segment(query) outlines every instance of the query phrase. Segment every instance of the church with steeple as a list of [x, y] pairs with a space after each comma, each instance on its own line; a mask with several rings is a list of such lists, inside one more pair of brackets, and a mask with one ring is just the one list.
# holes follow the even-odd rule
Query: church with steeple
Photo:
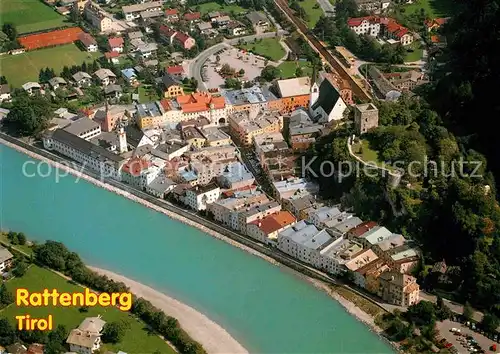
[[323, 75], [322, 80], [318, 80], [316, 68], [314, 68], [311, 82], [309, 108], [309, 113], [314, 121], [320, 123], [327, 123], [334, 120], [339, 120], [343, 119], [347, 105], [336, 86], [332, 75], [328, 74]]

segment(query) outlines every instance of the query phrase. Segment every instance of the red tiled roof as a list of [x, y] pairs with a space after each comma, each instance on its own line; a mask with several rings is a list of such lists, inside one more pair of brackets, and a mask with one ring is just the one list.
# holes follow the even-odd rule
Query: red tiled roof
[[290, 212], [286, 211], [282, 211], [272, 214], [260, 220], [257, 220], [251, 223], [255, 225], [267, 235], [295, 222], [296, 220], [294, 216]]
[[85, 32], [83, 32], [79, 34], [78, 39], [87, 47], [91, 45], [96, 45], [97, 43], [95, 39], [89, 34]]
[[435, 35], [431, 36], [431, 42], [434, 43], [440, 43], [440, 39], [439, 36]]
[[81, 28], [77, 27], [70, 28], [42, 33], [25, 36], [19, 38], [19, 42], [22, 46], [28, 50], [36, 49], [51, 46], [66, 44], [72, 43], [79, 39], [79, 35], [84, 31]]
[[167, 73], [173, 75], [177, 74], [181, 74], [185, 72], [184, 71], [183, 67], [179, 65], [180, 66], [173, 66], [169, 67], [166, 69]]
[[182, 32], [178, 32], [175, 34], [175, 38], [180, 42], [183, 44], [185, 44], [191, 37]]
[[114, 48], [123, 46], [124, 42], [123, 38], [121, 37], [112, 37], [108, 39], [108, 43], [110, 48]]
[[177, 9], [166, 9], [165, 11], [165, 15], [167, 16], [171, 16], [179, 14], [178, 13]]
[[349, 18], [347, 22], [348, 26], [351, 27], [356, 27], [362, 24], [362, 22], [366, 20], [372, 23], [374, 23], [379, 22], [379, 18], [378, 18], [375, 16], [368, 16], [364, 17], [354, 18]]
[[109, 59], [119, 57], [120, 55], [119, 53], [115, 51], [113, 51], [105, 53], [106, 60], [107, 59]]
[[176, 34], [176, 31], [167, 26], [163, 25], [159, 28], [160, 33], [165, 36], [170, 37]]
[[401, 37], [409, 32], [408, 29], [398, 23], [394, 20], [390, 18], [387, 22], [386, 27], [388, 32], [394, 34], [396, 37], [401, 38]]
[[180, 105], [183, 112], [186, 113], [202, 112], [210, 109], [213, 104], [213, 109], [223, 109], [225, 106], [225, 100], [223, 96], [214, 97], [210, 94], [206, 92], [200, 92], [196, 93], [193, 93], [189, 95], [184, 95], [176, 97], [176, 102]]
[[199, 12], [195, 12], [191, 13], [188, 13], [184, 14], [184, 19], [188, 21], [190, 21], [197, 20], [201, 18], [201, 13]]
[[433, 21], [436, 23], [440, 26], [444, 25], [446, 22], [447, 24], [447, 22], [449, 18], [437, 18]]
[[376, 227], [378, 224], [376, 222], [372, 221], [367, 221], [369, 222], [365, 222], [350, 230], [347, 232], [352, 236], [357, 237], [361, 237], [363, 234], [367, 232], [374, 227]]
[[151, 166], [151, 162], [144, 160], [140, 158], [131, 158], [128, 162], [123, 165], [123, 171], [130, 174], [135, 177], [140, 176], [140, 173], [144, 170], [145, 170]]

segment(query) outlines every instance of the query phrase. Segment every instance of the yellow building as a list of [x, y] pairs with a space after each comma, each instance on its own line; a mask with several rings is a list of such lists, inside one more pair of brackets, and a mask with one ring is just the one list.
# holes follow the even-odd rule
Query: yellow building
[[245, 145], [252, 145], [254, 137], [266, 133], [280, 132], [283, 127], [283, 117], [276, 112], [271, 111], [261, 112], [253, 110], [249, 112], [236, 112], [229, 117], [229, 125], [234, 134], [238, 137], [239, 141]]
[[162, 107], [159, 103], [155, 102], [151, 102], [146, 104], [136, 104], [136, 120], [137, 124], [140, 129], [152, 128], [156, 128], [163, 125], [165, 121], [164, 114]]
[[199, 149], [203, 147], [206, 143], [207, 140], [199, 130], [195, 127], [186, 127], [182, 132], [185, 142], [189, 144], [191, 146]]
[[162, 77], [162, 81], [164, 92], [164, 98], [175, 98], [175, 97], [184, 95], [183, 87], [168, 74], [166, 74]]

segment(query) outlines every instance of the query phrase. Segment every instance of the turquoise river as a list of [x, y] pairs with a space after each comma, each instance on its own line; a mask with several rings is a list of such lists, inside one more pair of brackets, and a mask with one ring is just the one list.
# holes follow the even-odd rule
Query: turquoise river
[[[178, 222], [129, 200], [71, 176], [65, 177], [57, 182], [54, 173], [47, 176], [48, 166], [41, 166], [40, 171], [45, 177], [23, 177], [23, 164], [30, 158], [0, 144], [0, 228], [21, 231], [38, 241], [49, 239], [64, 242], [70, 249], [79, 253], [87, 263], [125, 275], [173, 296], [204, 313], [222, 326], [252, 353], [392, 353], [390, 346], [346, 312], [342, 306], [322, 292], [292, 273], [209, 236], [198, 230]], [[36, 169], [31, 165], [27, 170], [31, 173]]]

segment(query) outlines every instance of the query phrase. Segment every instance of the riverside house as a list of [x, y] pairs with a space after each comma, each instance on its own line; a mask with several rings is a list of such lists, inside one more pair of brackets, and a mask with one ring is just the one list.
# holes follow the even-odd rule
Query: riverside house
[[101, 332], [106, 322], [99, 317], [89, 317], [83, 320], [81, 324], [77, 328], [72, 330], [69, 335], [66, 342], [69, 346], [71, 352], [83, 354], [91, 354], [100, 348], [101, 344]]

